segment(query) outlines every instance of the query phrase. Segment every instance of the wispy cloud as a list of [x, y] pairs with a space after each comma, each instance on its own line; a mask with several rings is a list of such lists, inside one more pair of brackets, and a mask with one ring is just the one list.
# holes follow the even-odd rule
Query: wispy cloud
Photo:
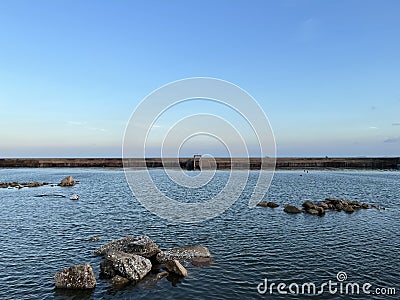
[[70, 125], [78, 126], [82, 126], [86, 124], [86, 122], [76, 121], [67, 121], [67, 124]]
[[384, 143], [400, 143], [400, 137], [396, 137], [398, 138], [389, 138], [385, 140], [384, 139]]
[[395, 122], [391, 124], [393, 125], [391, 126], [400, 126], [400, 122]]
[[87, 122], [77, 121], [66, 121], [67, 125], [72, 126], [79, 126], [84, 128], [85, 129], [89, 129], [89, 130], [105, 132], [109, 130], [103, 129], [105, 128], [101, 128], [90, 126], [89, 126]]
[[374, 126], [370, 126], [369, 129], [378, 129], [378, 127]]

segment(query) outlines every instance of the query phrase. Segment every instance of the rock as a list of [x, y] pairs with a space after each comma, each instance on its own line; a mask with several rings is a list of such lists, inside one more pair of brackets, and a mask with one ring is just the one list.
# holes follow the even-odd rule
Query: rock
[[136, 238], [130, 237], [132, 236], [128, 236], [117, 240], [114, 240], [94, 250], [94, 255], [104, 255], [110, 251], [118, 251], [127, 253], [140, 255], [144, 257], [149, 258], [153, 256], [161, 251], [155, 243], [147, 236], [141, 236]]
[[279, 204], [272, 202], [263, 201], [259, 203], [258, 202], [257, 206], [266, 207], [274, 208], [279, 207]]
[[210, 258], [211, 254], [207, 248], [199, 245], [192, 246], [185, 246], [171, 249], [158, 253], [155, 260], [159, 263], [165, 263], [169, 261], [176, 260], [182, 261], [183, 260], [192, 261], [201, 258]]
[[335, 204], [335, 209], [338, 211], [340, 211], [344, 209], [344, 208], [343, 204], [339, 203], [336, 205]]
[[317, 207], [318, 215], [320, 216], [324, 216], [325, 214], [325, 209], [322, 207]]
[[353, 213], [354, 211], [353, 207], [349, 205], [343, 207], [343, 211], [344, 211], [349, 214]]
[[366, 203], [362, 203], [361, 207], [364, 209], [368, 209], [369, 207], [370, 206]]
[[324, 210], [328, 210], [330, 207], [327, 203], [323, 202], [322, 201], [319, 205], [319, 207], [323, 208]]
[[28, 183], [26, 186], [30, 188], [34, 187], [38, 187], [43, 186], [43, 184], [39, 182], [31, 182], [33, 183]]
[[311, 208], [313, 209], [310, 209], [306, 210], [306, 212], [312, 215], [319, 215], [319, 211], [315, 209]]
[[268, 205], [268, 202], [266, 201], [263, 201], [259, 202], [256, 206], [264, 207], [268, 207], [267, 203]]
[[67, 176], [69, 177], [65, 177], [60, 183], [59, 186], [71, 186], [75, 185], [75, 181], [72, 176]]
[[170, 274], [166, 271], [162, 272], [161, 272], [156, 275], [156, 279], [159, 280], [169, 275]]
[[301, 205], [303, 206], [305, 210], [314, 209], [316, 209], [316, 205], [312, 202], [310, 201], [306, 201]]
[[100, 273], [103, 278], [110, 278], [119, 275], [128, 279], [132, 281], [137, 281], [141, 279], [151, 271], [152, 265], [149, 259], [135, 254], [130, 254], [117, 251], [111, 251], [106, 254], [103, 260], [100, 265]]
[[124, 277], [117, 275], [110, 279], [110, 283], [115, 286], [120, 287], [124, 286], [130, 283], [130, 280]]
[[90, 289], [96, 287], [96, 279], [92, 268], [89, 263], [84, 264], [86, 265], [73, 266], [65, 269], [58, 273], [54, 275], [55, 285], [57, 288], [78, 289]]
[[284, 210], [286, 213], [295, 214], [303, 212], [296, 207], [291, 205], [290, 205], [285, 205]]
[[79, 199], [79, 195], [76, 194], [74, 195], [70, 198], [70, 200], [74, 200], [75, 201]]
[[92, 242], [96, 242], [101, 240], [101, 237], [98, 236], [94, 237], [89, 238], [88, 242], [89, 241]]
[[170, 272], [180, 276], [185, 277], [187, 276], [187, 270], [182, 266], [178, 260], [171, 260], [173, 261], [169, 261], [166, 265], [165, 268]]

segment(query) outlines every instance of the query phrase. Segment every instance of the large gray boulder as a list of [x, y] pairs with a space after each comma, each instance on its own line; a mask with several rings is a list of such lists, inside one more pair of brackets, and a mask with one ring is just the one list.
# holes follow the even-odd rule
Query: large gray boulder
[[57, 288], [78, 289], [90, 289], [96, 287], [96, 279], [92, 268], [89, 263], [82, 265], [74, 266], [67, 268], [61, 271], [54, 275], [55, 285]]
[[156, 261], [160, 264], [175, 260], [182, 261], [193, 261], [191, 260], [210, 258], [211, 256], [210, 252], [209, 252], [208, 248], [198, 245], [188, 245], [190, 246], [185, 246], [171, 249], [158, 253], [156, 257]]
[[158, 247], [148, 236], [144, 236], [136, 237], [136, 238], [129, 236], [116, 240], [114, 240], [94, 250], [94, 255], [104, 255], [111, 251], [118, 251], [133, 254], [139, 255], [144, 257], [149, 258], [155, 255], [161, 251]]
[[111, 251], [105, 255], [103, 260], [100, 265], [100, 276], [104, 278], [111, 278], [117, 275], [121, 276], [128, 279], [132, 281], [136, 281], [140, 280], [150, 272], [152, 267], [150, 260], [142, 256], [116, 251]]

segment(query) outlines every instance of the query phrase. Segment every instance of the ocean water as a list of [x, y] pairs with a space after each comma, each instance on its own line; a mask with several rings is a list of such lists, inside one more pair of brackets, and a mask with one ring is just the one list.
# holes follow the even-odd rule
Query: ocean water
[[[56, 183], [69, 174], [81, 183], [70, 188], [44, 186], [38, 188], [0, 189], [0, 299], [311, 299], [400, 299], [400, 237], [400, 172], [394, 171], [285, 171], [277, 171], [265, 199], [282, 205], [275, 209], [259, 207], [249, 209], [248, 202], [252, 186], [257, 178], [257, 171], [251, 171], [248, 185], [243, 192], [229, 197], [239, 196], [238, 200], [225, 212], [214, 219], [194, 224], [175, 223], [162, 219], [146, 210], [132, 194], [121, 169], [0, 169], [0, 181], [42, 181]], [[189, 276], [177, 282], [170, 282], [165, 278], [157, 282], [150, 275], [142, 281], [119, 289], [111, 286], [107, 279], [99, 279], [95, 289], [88, 291], [69, 291], [54, 288], [53, 274], [68, 266], [90, 262], [98, 279], [100, 257], [93, 256], [92, 251], [106, 242], [127, 235], [148, 235], [163, 249], [190, 244], [201, 244], [208, 247], [213, 257], [213, 263], [207, 266], [187, 266]], [[345, 272], [348, 278], [341, 283], [371, 284], [370, 294], [348, 295], [339, 292], [329, 293], [326, 287], [321, 295], [282, 295], [274, 288], [271, 293], [260, 294], [256, 288], [267, 279], [268, 284], [299, 284], [313, 282], [318, 287], [329, 280], [340, 284], [336, 277], [338, 272]], [[342, 212], [329, 212], [323, 218], [305, 214], [289, 215], [283, 212], [284, 204], [300, 205], [306, 200], [321, 201], [327, 197], [342, 198], [377, 204], [387, 209], [379, 211], [374, 209], [361, 210], [349, 215]], [[161, 170], [153, 169], [151, 173], [161, 190], [178, 200], [189, 202], [207, 198], [216, 194], [229, 178], [229, 171], [217, 171], [214, 178], [206, 187], [189, 191], [171, 183]], [[378, 295], [375, 288], [395, 288], [397, 295]], [[42, 194], [62, 194], [67, 198], [47, 197], [33, 197]], [[101, 236], [101, 240], [97, 242], [88, 241], [93, 236]], [[68, 200], [74, 194], [81, 195], [78, 201]]]

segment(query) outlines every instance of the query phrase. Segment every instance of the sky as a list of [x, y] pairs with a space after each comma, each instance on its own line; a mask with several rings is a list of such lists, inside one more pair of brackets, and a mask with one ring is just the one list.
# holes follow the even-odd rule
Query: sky
[[[148, 1], [0, 0], [0, 157], [121, 157], [125, 129], [134, 110], [148, 94], [166, 84], [189, 77], [211, 77], [228, 81], [247, 91], [259, 104], [268, 118], [275, 137], [277, 155], [281, 157], [322, 156], [400, 156], [400, 2], [396, 0], [276, 1], [222, 1]], [[170, 127], [180, 118], [197, 112], [219, 114], [238, 120], [234, 112], [229, 113], [217, 106], [192, 104], [171, 109], [153, 129]], [[210, 142], [208, 151], [216, 156], [225, 154], [220, 145], [215, 148]], [[194, 138], [186, 154], [207, 143]]]

